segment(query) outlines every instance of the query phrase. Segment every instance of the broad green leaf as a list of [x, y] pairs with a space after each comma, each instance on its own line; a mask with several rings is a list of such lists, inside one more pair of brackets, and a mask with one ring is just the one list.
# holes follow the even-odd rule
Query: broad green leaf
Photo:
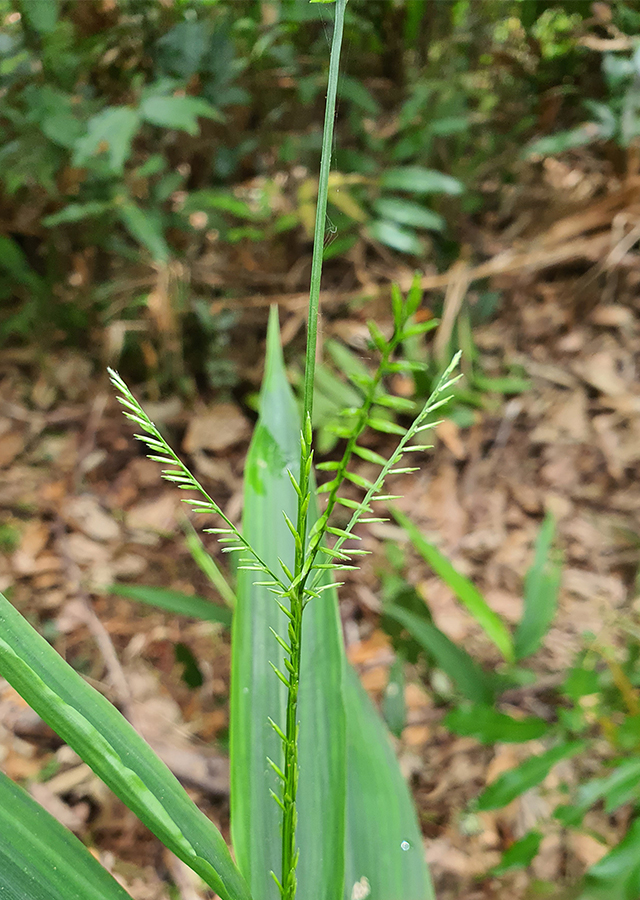
[[89, 120], [87, 134], [77, 142], [73, 159], [74, 166], [84, 166], [95, 156], [106, 151], [110, 167], [114, 174], [122, 174], [125, 162], [131, 153], [131, 144], [140, 124], [139, 113], [134, 109], [127, 106], [107, 107]]
[[148, 250], [155, 261], [162, 263], [166, 263], [170, 255], [168, 246], [164, 236], [160, 217], [156, 211], [146, 210], [129, 200], [118, 209], [122, 221], [131, 236]]
[[198, 118], [202, 117], [211, 119], [222, 120], [222, 115], [203, 98], [188, 96], [156, 96], [145, 97], [140, 106], [140, 114], [143, 119], [151, 124], [162, 127], [184, 131], [194, 136], [199, 133]]
[[[348, 665], [345, 682], [345, 695], [347, 718], [347, 840], [344, 900], [351, 900], [355, 897], [365, 897], [369, 900], [433, 900], [434, 894], [425, 861], [424, 846], [410, 792], [402, 776], [386, 729], [352, 668]], [[365, 893], [368, 885], [371, 893]]]
[[621, 842], [587, 871], [578, 900], [636, 900], [640, 895], [640, 817], [635, 817]]
[[524, 588], [524, 606], [523, 615], [515, 634], [515, 647], [516, 659], [520, 660], [536, 651], [539, 647], [552, 622], [556, 612], [561, 576], [561, 566], [551, 558], [555, 527], [553, 517], [548, 515], [543, 522], [536, 541], [534, 561], [525, 577]]
[[437, 213], [417, 203], [400, 198], [388, 197], [383, 197], [374, 201], [373, 207], [378, 216], [384, 219], [389, 219], [403, 225], [440, 232], [444, 230], [446, 224], [444, 218]]
[[467, 705], [453, 710], [445, 716], [444, 725], [456, 734], [474, 737], [481, 742], [487, 744], [502, 742], [524, 742], [542, 737], [549, 729], [549, 724], [542, 719], [535, 717], [529, 717], [522, 719], [516, 719], [489, 706]]
[[0, 673], [26, 701], [163, 842], [171, 850], [194, 870], [225, 900], [250, 900], [249, 892], [220, 833], [205, 815], [197, 809], [177, 780], [126, 720], [104, 697], [86, 683], [0, 594]]
[[531, 757], [520, 765], [504, 773], [488, 786], [478, 799], [477, 804], [479, 809], [486, 810], [504, 807], [521, 794], [543, 781], [554, 765], [563, 759], [573, 756], [585, 749], [585, 743], [578, 741], [573, 741], [560, 744], [543, 753]]
[[535, 830], [527, 833], [524, 837], [517, 841], [503, 854], [501, 862], [491, 870], [491, 874], [495, 876], [499, 876], [513, 870], [523, 868], [529, 865], [537, 854], [539, 849], [542, 838], [542, 834]]
[[0, 896], [9, 900], [120, 900], [131, 900], [130, 896], [98, 862], [81, 842], [4, 774], [0, 771]]
[[482, 595], [469, 579], [458, 572], [446, 557], [431, 543], [424, 537], [416, 525], [402, 511], [391, 507], [392, 514], [398, 523], [405, 531], [416, 550], [433, 570], [456, 595], [500, 651], [507, 662], [514, 661], [513, 639], [509, 630], [500, 616], [490, 608]]
[[367, 226], [367, 231], [370, 237], [400, 252], [418, 256], [424, 253], [424, 245], [415, 232], [406, 229], [389, 220], [380, 219], [369, 222]]
[[125, 598], [169, 611], [178, 615], [196, 618], [207, 621], [220, 623], [226, 627], [231, 627], [232, 613], [230, 609], [218, 605], [201, 597], [155, 586], [116, 583], [107, 588], [109, 592]]
[[[267, 587], [254, 585], [256, 572], [239, 570], [232, 639], [231, 731], [230, 736], [232, 837], [238, 865], [248, 881], [255, 900], [274, 900], [280, 895], [269, 871], [281, 874], [280, 810], [268, 791], [279, 792], [279, 780], [267, 764], [267, 756], [280, 766], [282, 762], [281, 741], [268, 723], [269, 715], [283, 730], [287, 691], [273, 672], [270, 663], [283, 668], [283, 652], [269, 631], [270, 627], [286, 639], [287, 621]], [[346, 745], [343, 690], [343, 646], [335, 592], [327, 591], [307, 605], [303, 624], [302, 663], [299, 702], [300, 741], [297, 844], [301, 851], [298, 867], [298, 897], [331, 900], [343, 894], [344, 827], [346, 784]], [[279, 570], [278, 556], [293, 569], [293, 539], [283, 517], [282, 510], [295, 522], [297, 500], [286, 469], [296, 474], [299, 466], [300, 426], [296, 404], [284, 371], [276, 308], [270, 315], [265, 373], [260, 400], [260, 415], [245, 464], [244, 535], [269, 566]]]
[[381, 177], [380, 183], [383, 188], [393, 190], [400, 190], [423, 195], [437, 193], [444, 193], [452, 195], [459, 195], [465, 190], [461, 182], [454, 178], [437, 171], [417, 166], [407, 166], [388, 169]]
[[384, 606], [384, 613], [402, 624], [416, 641], [421, 645], [426, 652], [434, 658], [438, 667], [444, 671], [465, 697], [474, 702], [482, 704], [490, 704], [493, 700], [493, 689], [491, 680], [466, 652], [457, 646], [437, 627], [409, 610], [392, 604]]

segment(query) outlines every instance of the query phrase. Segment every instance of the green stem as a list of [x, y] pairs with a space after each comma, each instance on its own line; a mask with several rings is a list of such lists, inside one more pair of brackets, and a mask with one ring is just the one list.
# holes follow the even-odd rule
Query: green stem
[[335, 20], [330, 60], [327, 97], [325, 113], [314, 235], [310, 290], [304, 388], [304, 406], [303, 421], [312, 416], [320, 290], [323, 258], [325, 226], [334, 124], [340, 53], [344, 24], [344, 17], [347, 0], [336, 0]]
[[283, 745], [284, 756], [282, 808], [282, 866], [280, 888], [282, 900], [295, 900], [297, 883], [296, 878], [297, 856], [296, 843], [298, 768], [298, 693], [301, 665], [302, 635], [302, 618], [305, 605], [304, 585], [300, 579], [305, 560], [312, 457], [312, 421], [320, 289], [322, 272], [324, 237], [339, 67], [339, 62], [347, 0], [336, 0], [335, 22], [331, 49], [315, 225], [309, 303], [299, 481], [297, 490], [298, 496], [294, 582], [288, 596], [289, 602], [288, 652], [285, 664], [287, 671], [288, 691], [285, 730]]

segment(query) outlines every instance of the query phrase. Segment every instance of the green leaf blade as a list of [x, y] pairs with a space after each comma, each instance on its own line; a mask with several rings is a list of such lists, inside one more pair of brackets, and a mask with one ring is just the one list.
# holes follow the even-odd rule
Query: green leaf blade
[[384, 607], [384, 612], [405, 627], [409, 632], [436, 661], [437, 665], [446, 673], [465, 697], [474, 702], [482, 704], [490, 704], [493, 700], [494, 693], [491, 680], [466, 652], [455, 645], [440, 629], [414, 613], [399, 606], [390, 604]]
[[576, 741], [562, 743], [540, 754], [531, 757], [518, 766], [504, 773], [488, 786], [478, 799], [477, 805], [480, 810], [497, 809], [507, 805], [518, 796], [543, 781], [556, 763], [577, 754], [585, 748], [584, 742]]
[[225, 900], [250, 900], [250, 895], [219, 831], [195, 806], [177, 780], [126, 720], [107, 700], [84, 681], [0, 594], [0, 672], [37, 713], [86, 761], [96, 773], [168, 847], [196, 871]]
[[490, 608], [482, 595], [471, 581], [459, 573], [444, 555], [424, 537], [416, 525], [400, 510], [392, 507], [391, 511], [393, 516], [406, 533], [416, 550], [433, 570], [450, 588], [471, 614], [500, 651], [507, 663], [515, 660], [515, 653], [511, 634], [503, 620], [495, 611]]
[[28, 898], [32, 900], [92, 900], [99, 896], [102, 900], [131, 900], [130, 896], [97, 861], [80, 841], [59, 823], [4, 774], [0, 771], [0, 896], [10, 898]]
[[561, 576], [561, 565], [552, 559], [552, 548], [555, 531], [555, 524], [552, 516], [548, 515], [543, 523], [536, 540], [534, 560], [525, 577], [524, 592], [524, 606], [523, 615], [515, 634], [515, 654], [518, 661], [534, 653], [540, 646], [556, 613]]
[[227, 628], [231, 626], [232, 613], [229, 608], [220, 606], [201, 597], [159, 587], [143, 585], [120, 583], [112, 585], [108, 588], [109, 593], [113, 594], [176, 614], [221, 624]]
[[347, 845], [344, 900], [351, 900], [355, 896], [354, 885], [369, 886], [368, 900], [435, 900], [426, 864], [422, 837], [410, 793], [401, 773], [386, 729], [352, 668], [348, 665], [345, 682], [345, 694], [347, 714], [348, 790], [347, 801]]
[[445, 726], [458, 735], [474, 737], [484, 744], [490, 744], [498, 742], [511, 743], [524, 742], [541, 738], [548, 732], [550, 725], [542, 719], [535, 717], [529, 717], [518, 720], [489, 706], [469, 705], [452, 710], [445, 718]]
[[[285, 720], [286, 688], [271, 671], [271, 662], [282, 670], [284, 651], [269, 631], [270, 627], [286, 639], [288, 620], [267, 588], [255, 585], [250, 572], [239, 572], [232, 636], [231, 749], [231, 802], [233, 843], [239, 865], [251, 888], [255, 900], [277, 900], [279, 893], [270, 871], [281, 877], [280, 810], [268, 791], [273, 790], [278, 797], [282, 790], [276, 772], [267, 769], [266, 756], [282, 767], [281, 740], [268, 721], [269, 715], [281, 729]], [[301, 850], [297, 872], [299, 896], [333, 900], [342, 894], [346, 789], [346, 744], [343, 692], [343, 647], [335, 591], [328, 590], [308, 604], [303, 618], [302, 663], [298, 711], [300, 725], [297, 847]], [[299, 465], [300, 423], [296, 404], [284, 372], [276, 309], [270, 315], [267, 361], [260, 402], [260, 417], [249, 450], [245, 470], [244, 535], [268, 563], [279, 567], [278, 556], [293, 570], [294, 541], [282, 515], [283, 510], [295, 521], [297, 500], [287, 469], [296, 474]]]

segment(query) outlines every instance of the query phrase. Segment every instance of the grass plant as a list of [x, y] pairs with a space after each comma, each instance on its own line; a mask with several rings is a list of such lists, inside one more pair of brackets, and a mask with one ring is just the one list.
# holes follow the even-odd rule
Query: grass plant
[[[71, 669], [5, 598], [0, 598], [0, 673], [178, 857], [193, 869], [223, 900], [372, 898], [376, 900], [430, 900], [432, 893], [415, 814], [381, 723], [345, 660], [333, 575], [352, 568], [362, 554], [356, 525], [384, 521], [375, 505], [394, 499], [384, 487], [389, 475], [414, 472], [418, 467], [405, 464], [405, 454], [422, 454], [421, 434], [435, 426], [435, 413], [450, 397], [455, 359], [445, 371], [425, 405], [407, 429], [383, 416], [386, 409], [405, 412], [407, 402], [386, 392], [386, 377], [416, 367], [400, 355], [403, 343], [431, 329], [433, 323], [413, 324], [421, 296], [417, 281], [406, 298], [393, 288], [393, 334], [386, 338], [374, 322], [369, 323], [372, 347], [380, 354], [376, 372], [354, 378], [360, 404], [343, 412], [340, 437], [345, 441], [341, 460], [318, 467], [331, 473], [328, 481], [315, 490], [312, 422], [319, 291], [340, 48], [346, 0], [336, 0], [312, 268], [302, 420], [284, 372], [276, 309], [271, 312], [259, 420], [247, 458], [243, 526], [238, 527], [185, 466], [117, 373], [109, 371], [127, 417], [135, 423], [150, 456], [164, 467], [163, 477], [191, 494], [186, 499], [196, 512], [218, 516], [219, 526], [212, 528], [227, 553], [238, 554], [238, 599], [233, 613], [231, 727], [232, 833], [236, 863], [218, 830], [191, 802], [179, 784], [116, 709]], [[30, 799], [20, 801], [33, 828], [16, 841], [15, 788], [1, 775], [0, 854], [8, 864], [0, 870], [0, 890], [17, 897], [65, 898], [65, 874], [89, 873], [73, 896], [96, 898], [92, 873], [99, 864], [43, 812], [34, 813]], [[396, 447], [387, 459], [359, 443], [366, 428], [397, 435]], [[122, 889], [100, 869], [100, 898], [123, 897]], [[354, 456], [378, 467], [370, 481], [351, 470]], [[340, 505], [348, 511], [347, 525], [335, 525], [333, 514]], [[163, 605], [174, 608], [185, 599], [166, 595]], [[343, 494], [346, 485], [361, 492], [359, 501]], [[192, 614], [203, 616], [202, 603]], [[320, 493], [328, 495], [320, 510]]]

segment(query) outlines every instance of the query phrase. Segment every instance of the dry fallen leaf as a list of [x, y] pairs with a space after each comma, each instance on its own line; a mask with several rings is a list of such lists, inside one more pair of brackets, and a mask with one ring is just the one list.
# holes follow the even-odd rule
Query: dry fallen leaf
[[18, 432], [10, 432], [0, 436], [0, 468], [5, 468], [9, 466], [23, 449], [24, 445], [24, 438], [22, 434]]
[[249, 422], [235, 404], [227, 403], [222, 403], [215, 405], [204, 412], [195, 416], [190, 422], [183, 443], [183, 449], [188, 453], [194, 453], [201, 450], [216, 452], [224, 451], [243, 440], [247, 439], [250, 434]]
[[120, 527], [112, 516], [103, 509], [97, 497], [89, 494], [84, 494], [69, 499], [63, 506], [63, 516], [72, 524], [92, 540], [103, 542], [117, 540], [120, 536]]

